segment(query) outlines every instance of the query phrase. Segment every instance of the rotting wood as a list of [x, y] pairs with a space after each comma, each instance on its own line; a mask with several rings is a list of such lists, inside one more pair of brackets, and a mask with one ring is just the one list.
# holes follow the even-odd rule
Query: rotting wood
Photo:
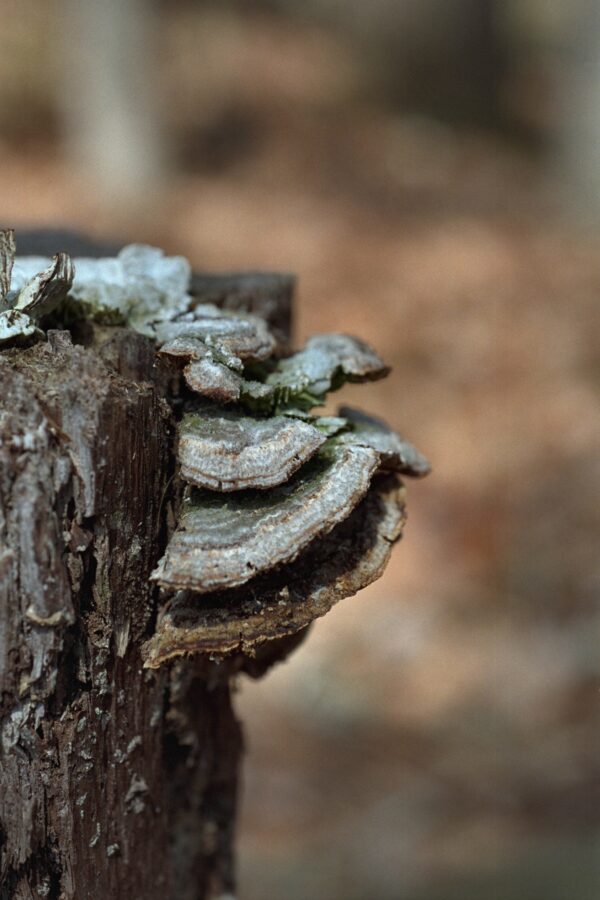
[[[49, 342], [0, 355], [0, 665], [2, 744], [0, 751], [0, 881], [3, 898], [41, 896], [97, 900], [99, 896], [197, 899], [231, 889], [233, 879], [231, 848], [240, 739], [227, 684], [211, 690], [205, 678], [194, 678], [194, 666], [149, 677], [142, 672], [141, 644], [151, 635], [155, 601], [147, 579], [164, 542], [170, 459], [171, 413], [150, 380], [131, 381], [110, 370], [95, 350], [72, 346], [65, 332]], [[135, 336], [140, 367], [144, 367], [146, 337]], [[114, 339], [126, 343], [131, 358], [131, 333], [123, 329]]]

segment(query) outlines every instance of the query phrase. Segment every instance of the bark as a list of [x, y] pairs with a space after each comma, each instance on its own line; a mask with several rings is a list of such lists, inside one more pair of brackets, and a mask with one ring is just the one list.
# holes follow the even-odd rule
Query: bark
[[[124, 328], [95, 329], [84, 337], [87, 346], [74, 345], [68, 332], [51, 331], [48, 342], [0, 353], [0, 898], [93, 899], [100, 897], [193, 900], [215, 896], [233, 890], [232, 846], [241, 733], [232, 709], [229, 682], [205, 658], [155, 670], [144, 669], [140, 649], [153, 633], [158, 591], [148, 582], [173, 525], [173, 420], [166, 397], [168, 387], [149, 340]], [[269, 293], [270, 315], [277, 315], [277, 302]], [[279, 311], [280, 322], [289, 322], [289, 307]]]

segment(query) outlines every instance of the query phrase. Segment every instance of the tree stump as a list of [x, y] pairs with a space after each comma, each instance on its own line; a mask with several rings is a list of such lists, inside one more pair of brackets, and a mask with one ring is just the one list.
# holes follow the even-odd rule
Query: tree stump
[[[381, 575], [406, 520], [401, 475], [423, 477], [431, 467], [419, 451], [381, 421], [346, 407], [336, 417], [310, 414], [344, 383], [383, 378], [390, 369], [367, 344], [347, 334], [315, 335], [299, 352], [288, 353], [293, 279], [285, 275], [191, 276], [186, 260], [167, 261], [160, 250], [135, 245], [100, 263], [79, 258], [79, 285], [67, 250], [52, 260], [21, 259], [13, 272], [14, 232], [1, 230], [0, 475], [0, 900], [96, 900], [100, 897], [193, 900], [230, 896], [234, 886], [232, 847], [241, 734], [231, 706], [231, 676], [242, 671], [256, 678], [298, 646], [313, 620]], [[121, 291], [122, 307], [97, 299], [104, 288]]]
[[[171, 522], [174, 431], [164, 375], [156, 365], [152, 341], [128, 329], [92, 327], [75, 345], [67, 331], [50, 331], [47, 343], [0, 352], [0, 895], [2, 900], [127, 898], [195, 900], [218, 896], [233, 890], [232, 846], [241, 733], [232, 708], [229, 682], [203, 661], [188, 661], [157, 670], [144, 669], [139, 649], [151, 635], [157, 608], [157, 590], [148, 579], [165, 547]], [[199, 285], [215, 302], [262, 309], [284, 333], [288, 329], [292, 280], [281, 276], [249, 276], [250, 280], [204, 277]], [[55, 237], [49, 235], [47, 247], [55, 249]], [[48, 250], [38, 235], [36, 249]]]

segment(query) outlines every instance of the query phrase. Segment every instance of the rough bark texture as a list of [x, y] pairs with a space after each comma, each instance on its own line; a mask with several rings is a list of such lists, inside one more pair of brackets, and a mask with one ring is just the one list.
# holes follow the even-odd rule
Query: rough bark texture
[[[206, 660], [181, 663], [154, 672], [144, 668], [139, 649], [152, 633], [157, 610], [156, 591], [147, 580], [163, 551], [172, 522], [173, 426], [164, 381], [149, 340], [126, 329], [95, 329], [83, 337], [87, 346], [74, 346], [67, 332], [53, 332], [48, 342], [0, 354], [0, 900], [128, 898], [194, 900], [218, 895], [233, 889], [232, 842], [241, 733], [232, 710], [229, 684]], [[272, 317], [279, 301], [264, 288]], [[261, 296], [248, 304], [260, 312]], [[287, 327], [289, 308], [279, 319]]]
[[[147, 579], [166, 540], [164, 499], [169, 475], [170, 412], [153, 383], [119, 376], [93, 350], [72, 346], [66, 333], [55, 333], [49, 343], [3, 354], [0, 360], [0, 655], [2, 738], [0, 776], [0, 872], [3, 898], [204, 897], [230, 887], [232, 878], [230, 846], [240, 734], [232, 712], [228, 687], [194, 677], [194, 665], [170, 672], [144, 673], [139, 648], [150, 632], [156, 604]], [[153, 353], [146, 339], [123, 330], [112, 338], [125, 352], [128, 368], [149, 376]]]

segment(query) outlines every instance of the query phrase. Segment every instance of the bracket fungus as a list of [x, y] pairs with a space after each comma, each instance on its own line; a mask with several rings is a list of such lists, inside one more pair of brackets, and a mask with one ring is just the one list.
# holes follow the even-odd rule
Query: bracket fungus
[[322, 334], [314, 336], [308, 340], [303, 350], [280, 362], [266, 380], [275, 390], [284, 403], [293, 400], [297, 405], [308, 409], [321, 404], [329, 391], [337, 390], [346, 382], [361, 382], [383, 378], [389, 373], [389, 369], [375, 352], [363, 341], [345, 334]]
[[178, 592], [160, 613], [154, 636], [144, 645], [145, 666], [155, 668], [176, 657], [193, 653], [206, 653], [216, 658], [237, 653], [251, 658], [266, 644], [303, 631], [317, 618], [324, 615], [339, 601], [356, 593], [378, 578], [384, 571], [395, 543], [400, 536], [405, 519], [404, 489], [393, 475], [377, 478], [372, 488], [354, 511], [325, 537], [312, 543], [294, 562], [261, 576], [244, 586], [199, 597], [188, 591]]
[[15, 265], [16, 255], [16, 243], [13, 229], [0, 230], [0, 347], [43, 338], [43, 333], [37, 326], [37, 321], [54, 310], [59, 304], [65, 300], [72, 286], [74, 277], [74, 266], [67, 253], [57, 253], [47, 265], [36, 271], [30, 277], [19, 282]]
[[[238, 332], [238, 338], [232, 338], [231, 331], [227, 342], [216, 337], [202, 339], [196, 330], [193, 336], [176, 333], [185, 323], [177, 319], [160, 332], [171, 336], [158, 350], [160, 356], [184, 364], [183, 373], [187, 385], [195, 392], [206, 398], [223, 403], [231, 403], [244, 399], [250, 404], [272, 397], [272, 389], [261, 383], [243, 378], [244, 361], [257, 361], [265, 346], [259, 333], [250, 350], [250, 340], [243, 347], [244, 335]], [[244, 323], [238, 316], [233, 324], [239, 326]], [[227, 320], [227, 314], [223, 314], [222, 319]], [[274, 341], [270, 346], [275, 347]]]
[[388, 427], [385, 422], [354, 409], [342, 406], [338, 412], [340, 418], [348, 423], [352, 430], [341, 435], [339, 439], [342, 443], [348, 441], [357, 444], [363, 444], [376, 450], [380, 455], [380, 469], [419, 478], [429, 474], [431, 468], [429, 462], [414, 446]]
[[175, 589], [190, 589], [200, 593], [246, 583], [255, 575], [294, 559], [303, 548], [347, 517], [365, 494], [379, 462], [378, 453], [370, 448], [338, 445], [321, 452], [288, 482], [267, 492], [240, 492], [227, 497], [191, 492], [187, 497], [181, 519], [162, 560], [152, 577], [164, 587]]
[[[290, 353], [275, 310], [259, 315], [260, 275], [193, 277], [189, 261], [143, 245], [129, 245], [114, 257], [74, 260], [62, 252], [51, 260], [41, 257], [15, 257], [14, 232], [0, 231], [0, 346], [44, 337], [43, 328], [62, 326], [82, 318], [105, 325], [124, 324], [152, 339], [156, 353], [184, 377], [169, 380], [173, 415], [178, 421], [177, 457], [179, 490], [173, 492], [177, 520], [167, 545], [150, 578], [160, 586], [162, 602], [154, 634], [144, 646], [145, 666], [156, 667], [174, 657], [197, 652], [215, 657], [256, 655], [265, 644], [301, 632], [341, 598], [353, 594], [380, 575], [404, 524], [404, 490], [398, 475], [422, 477], [430, 468], [422, 454], [382, 422], [343, 406], [337, 416], [316, 416], [314, 410], [345, 383], [382, 379], [390, 371], [375, 351], [358, 338], [343, 334], [314, 335], [299, 352]], [[227, 309], [227, 298], [243, 284], [250, 285], [246, 309]], [[271, 276], [285, 295], [290, 293], [294, 282], [289, 276]]]
[[380, 575], [404, 524], [404, 493], [398, 474], [420, 477], [429, 472], [429, 464], [419, 451], [379, 420], [342, 406], [337, 416], [316, 417], [311, 411], [324, 403], [328, 392], [339, 389], [346, 381], [359, 382], [382, 378], [390, 371], [374, 350], [357, 338], [339, 334], [315, 336], [297, 353], [277, 359], [274, 341], [269, 358], [243, 357], [235, 343], [207, 342], [207, 335], [196, 329], [191, 315], [160, 326], [157, 338], [168, 338], [158, 351], [161, 356], [184, 362], [183, 376], [190, 391], [180, 423], [177, 452], [181, 479], [187, 484], [176, 528], [152, 577], [171, 596], [159, 614], [155, 634], [144, 647], [146, 665], [153, 668], [177, 656], [200, 652], [215, 657], [256, 655], [265, 644], [300, 632], [341, 598], [353, 594]]
[[327, 435], [309, 422], [286, 416], [255, 418], [209, 407], [203, 407], [198, 412], [184, 415], [181, 423], [178, 453], [182, 479], [198, 487], [227, 492], [250, 488], [263, 489], [274, 487], [288, 480], [299, 467], [314, 455], [327, 439]]
[[[390, 370], [372, 349], [356, 338], [344, 334], [317, 335], [307, 341], [304, 349], [283, 359], [267, 358], [264, 354], [267, 343], [260, 331], [256, 336], [256, 347], [236, 351], [235, 341], [224, 342], [215, 337], [208, 343], [190, 319], [187, 333], [183, 318], [157, 327], [157, 336], [168, 338], [160, 349], [160, 355], [185, 362], [183, 373], [188, 386], [199, 395], [225, 403], [240, 403], [250, 411], [264, 415], [271, 415], [283, 412], [306, 412], [324, 403], [327, 392], [339, 389], [346, 382], [361, 382], [383, 378]], [[242, 341], [244, 318], [238, 317], [234, 322], [240, 330], [239, 345]], [[271, 334], [271, 354], [276, 350], [276, 344]], [[254, 323], [250, 321], [247, 330], [251, 330]]]
[[66, 298], [74, 280], [74, 266], [68, 254], [59, 251], [54, 257], [50, 264], [44, 269], [25, 282], [15, 300], [13, 308], [25, 312], [31, 317], [39, 318], [52, 312]]
[[[164, 344], [179, 338], [191, 339], [202, 343], [208, 348], [213, 348], [227, 360], [227, 364], [235, 368], [241, 368], [240, 362], [257, 362], [265, 360], [275, 352], [277, 342], [262, 319], [251, 314], [241, 315], [224, 312], [215, 307], [204, 304], [198, 306], [191, 312], [174, 320], [158, 323], [155, 328], [157, 340]], [[169, 352], [167, 348], [163, 348], [163, 352]]]

